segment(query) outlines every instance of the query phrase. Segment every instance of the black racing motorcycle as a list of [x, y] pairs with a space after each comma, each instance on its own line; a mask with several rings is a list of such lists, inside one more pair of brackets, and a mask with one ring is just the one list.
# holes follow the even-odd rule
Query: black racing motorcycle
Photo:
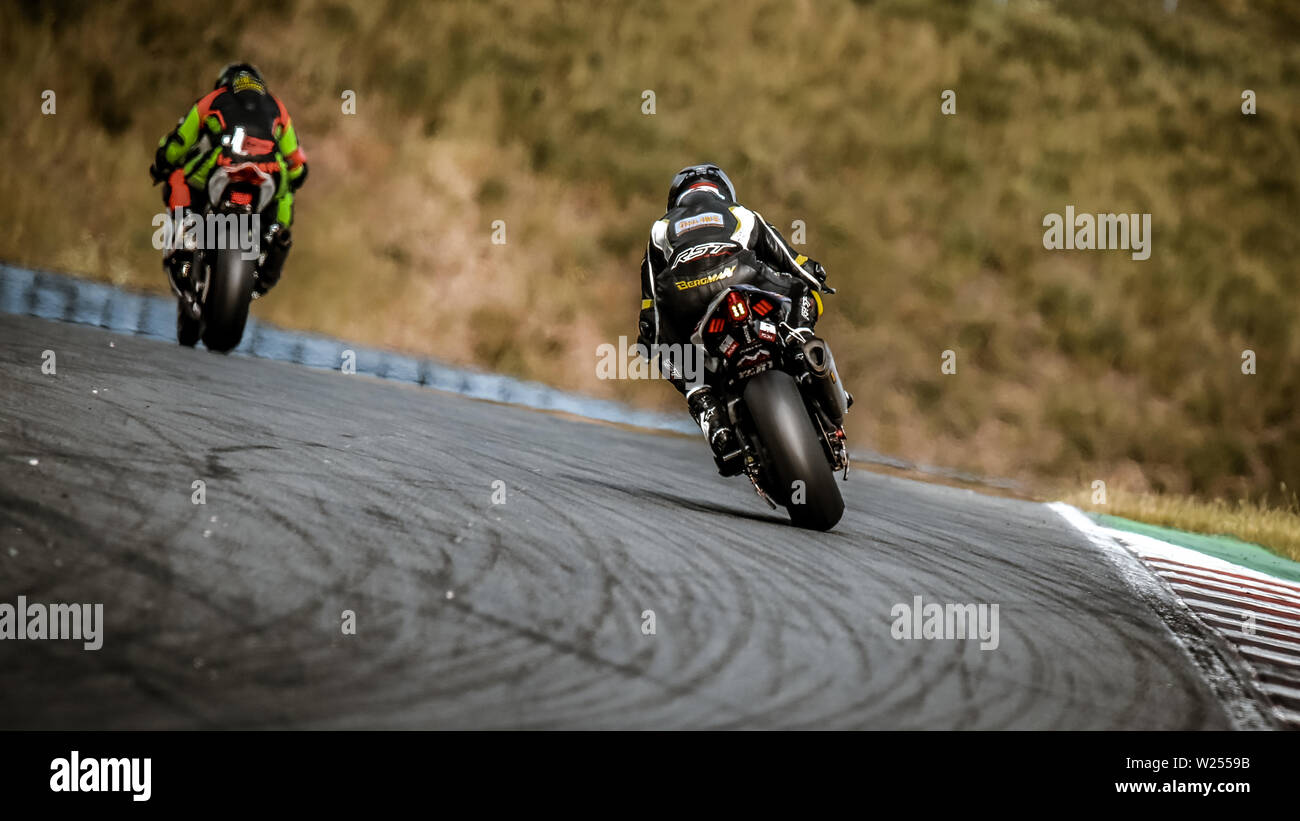
[[[239, 346], [247, 322], [258, 268], [265, 256], [257, 219], [250, 219], [271, 204], [277, 189], [274, 163], [251, 162], [249, 154], [261, 154], [271, 144], [244, 136], [238, 128], [234, 136], [224, 135], [218, 160], [208, 178], [206, 187], [207, 203], [195, 208], [189, 218], [202, 224], [177, 226], [186, 233], [181, 241], [194, 255], [191, 270], [192, 293], [178, 293], [177, 341], [183, 346], [194, 347], [200, 339], [209, 350], [225, 353]], [[204, 239], [200, 242], [188, 241], [195, 231]], [[261, 145], [262, 149], [249, 149], [251, 143]]]
[[841, 471], [846, 478], [850, 463], [842, 420], [851, 400], [844, 390], [827, 344], [821, 339], [789, 324], [792, 302], [788, 297], [739, 282], [723, 290], [709, 305], [690, 340], [704, 348], [710, 379], [737, 435], [739, 447], [719, 460], [722, 475], [747, 474], [758, 494], [773, 508], [785, 506], [795, 526], [824, 531], [831, 528], [841, 519], [845, 505], [834, 475]]
[[177, 337], [180, 344], [193, 347], [200, 338], [210, 351], [227, 352], [237, 347], [241, 341], [251, 304], [262, 239], [258, 230], [249, 227], [252, 221], [238, 218], [256, 215], [271, 202], [276, 190], [274, 178], [253, 161], [219, 165], [213, 169], [206, 188], [209, 198], [208, 214], [216, 216], [209, 224], [217, 224], [221, 236], [235, 240], [196, 250], [193, 268], [195, 294], [188, 311], [184, 304], [178, 315]]

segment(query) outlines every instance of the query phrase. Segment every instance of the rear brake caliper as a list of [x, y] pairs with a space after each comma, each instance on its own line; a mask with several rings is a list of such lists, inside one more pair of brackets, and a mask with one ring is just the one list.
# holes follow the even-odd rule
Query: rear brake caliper
[[836, 441], [837, 449], [837, 463], [835, 467], [843, 470], [842, 478], [847, 479], [850, 468], [850, 457], [847, 448], [847, 442], [844, 429], [841, 427], [835, 431], [833, 435]]

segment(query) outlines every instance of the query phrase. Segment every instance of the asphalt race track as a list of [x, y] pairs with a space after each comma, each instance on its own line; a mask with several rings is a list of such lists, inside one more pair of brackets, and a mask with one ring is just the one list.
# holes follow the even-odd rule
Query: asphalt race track
[[[844, 521], [827, 535], [795, 530], [763, 505], [743, 479], [720, 479], [701, 441], [592, 423], [387, 381], [242, 356], [224, 356], [85, 326], [0, 314], [0, 601], [95, 602], [104, 605], [103, 648], [90, 652], [74, 641], [0, 641], [0, 728], [925, 728], [1154, 729], [1239, 727], [1251, 712], [1236, 680], [1205, 675], [1206, 646], [1176, 634], [1151, 600], [1137, 593], [1120, 566], [1046, 506], [858, 471], [849, 476]], [[920, 595], [926, 601], [999, 604], [999, 647], [981, 651], [978, 641], [898, 640], [891, 636], [891, 607]], [[57, 375], [41, 374], [43, 350], [57, 352]], [[340, 630], [344, 610], [355, 611], [356, 635]], [[206, 505], [192, 504], [195, 480], [205, 482]], [[646, 610], [655, 611], [655, 634], [641, 631]], [[505, 504], [493, 504], [494, 482], [504, 482]]]

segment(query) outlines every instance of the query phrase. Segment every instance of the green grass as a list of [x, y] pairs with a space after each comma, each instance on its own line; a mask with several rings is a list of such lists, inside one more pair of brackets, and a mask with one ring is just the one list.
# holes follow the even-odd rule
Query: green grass
[[1080, 491], [1067, 496], [1067, 501], [1084, 509], [1179, 530], [1213, 536], [1230, 536], [1246, 542], [1262, 546], [1293, 561], [1300, 561], [1300, 503], [1293, 492], [1285, 502], [1272, 505], [1243, 500], [1203, 499], [1185, 496], [1161, 494], [1138, 494], [1121, 491], [1108, 493], [1105, 504], [1093, 504], [1091, 492]]
[[[155, 142], [232, 57], [255, 60], [291, 109], [312, 165], [284, 283], [256, 311], [275, 322], [493, 368], [604, 396], [674, 407], [680, 401], [662, 385], [597, 382], [595, 347], [634, 331], [639, 255], [672, 173], [684, 163], [710, 158], [728, 167], [744, 199], [783, 229], [805, 220], [809, 253], [825, 263], [837, 288], [822, 326], [859, 401], [849, 426], [853, 441], [917, 461], [1035, 482], [1106, 480], [1113, 489], [1269, 501], [1280, 482], [1300, 487], [1300, 336], [1292, 331], [1299, 307], [1300, 12], [1291, 2], [1183, 1], [1172, 15], [1156, 0], [1093, 2], [640, 2], [231, 2], [205, 16], [170, 4], [24, 3], [1, 9], [0, 138], [0, 258], [162, 290], [150, 220], [160, 205], [145, 176]], [[1042, 248], [1042, 216], [1071, 204], [1083, 212], [1151, 212], [1154, 250], [1146, 262], [1120, 252], [1052, 252]], [[57, 91], [58, 114], [40, 116], [40, 92]], [[940, 92], [957, 91], [957, 116], [940, 115]], [[1258, 93], [1259, 114], [1241, 115], [1242, 88]], [[1257, 352], [1259, 374], [1240, 373], [1242, 349]], [[958, 374], [939, 373], [943, 350], [957, 351]], [[357, 115], [341, 114], [342, 90], [357, 92]], [[507, 221], [507, 245], [490, 244], [495, 219]], [[641, 113], [644, 89], [656, 92], [657, 113]]]

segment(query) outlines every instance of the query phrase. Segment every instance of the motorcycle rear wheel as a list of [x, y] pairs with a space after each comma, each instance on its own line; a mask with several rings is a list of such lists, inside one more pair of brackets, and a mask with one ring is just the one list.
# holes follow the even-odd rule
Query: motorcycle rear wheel
[[256, 260], [243, 258], [237, 250], [215, 251], [204, 301], [204, 325], [202, 337], [205, 346], [212, 351], [225, 353], [237, 347], [241, 340], [248, 316], [254, 282], [254, 273]]
[[744, 386], [744, 400], [765, 453], [765, 467], [772, 486], [766, 489], [778, 503], [785, 506], [794, 524], [804, 528], [823, 531], [833, 528], [843, 516], [844, 503], [831, 466], [827, 459], [819, 437], [797, 385], [789, 374], [775, 369], [757, 375]]

